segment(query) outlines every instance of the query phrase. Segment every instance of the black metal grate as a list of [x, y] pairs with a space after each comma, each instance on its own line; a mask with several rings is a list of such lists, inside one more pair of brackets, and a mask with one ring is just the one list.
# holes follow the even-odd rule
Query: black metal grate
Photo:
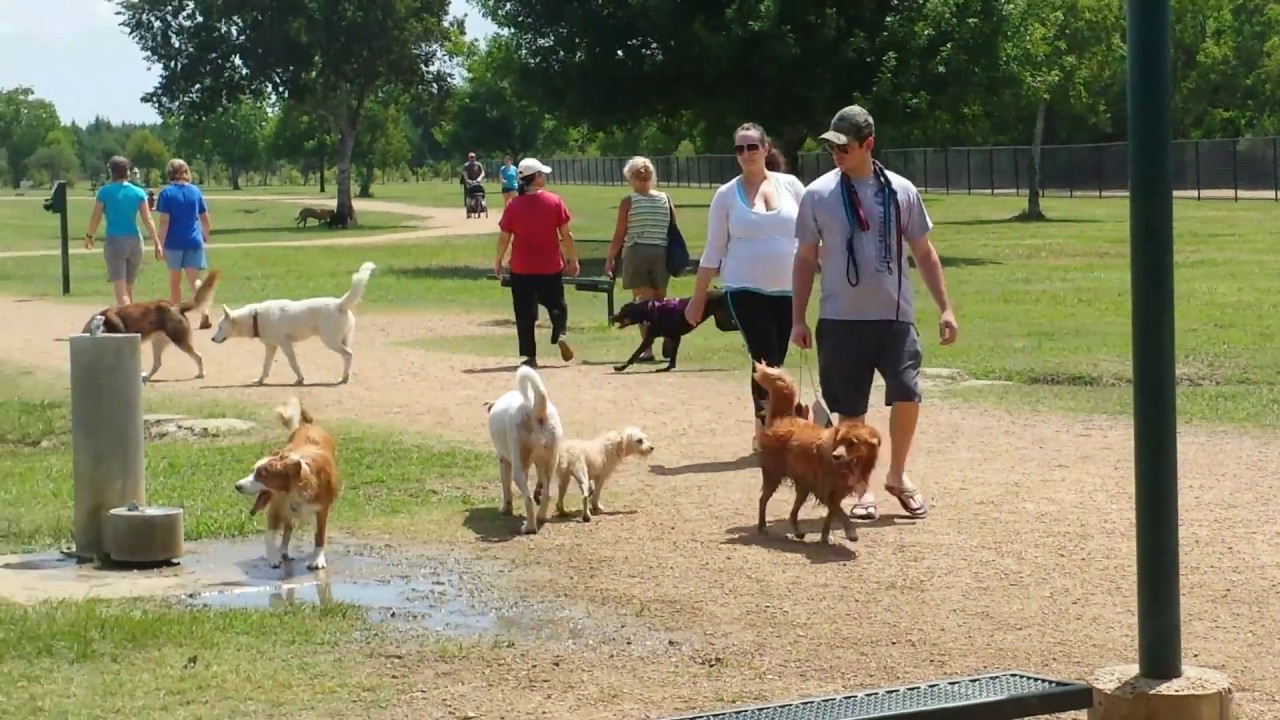
[[1088, 708], [1092, 702], [1092, 691], [1089, 686], [1016, 672], [1009, 672], [933, 682], [846, 695], [811, 699], [671, 718], [670, 720], [898, 720], [961, 720], [967, 718], [986, 720], [1010, 720]]

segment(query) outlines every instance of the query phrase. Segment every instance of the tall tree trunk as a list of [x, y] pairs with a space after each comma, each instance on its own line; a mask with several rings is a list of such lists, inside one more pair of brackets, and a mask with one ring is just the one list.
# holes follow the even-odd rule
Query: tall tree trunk
[[1046, 218], [1041, 209], [1041, 154], [1047, 108], [1047, 100], [1042, 99], [1038, 105], [1032, 142], [1029, 175], [1028, 205], [1026, 210], [1021, 217], [1027, 220], [1045, 220]]
[[231, 186], [231, 190], [238, 191], [242, 189], [239, 182], [241, 171], [239, 167], [235, 165], [229, 165], [228, 168], [230, 176]]
[[351, 225], [356, 225], [356, 217], [352, 200], [352, 184], [351, 162], [356, 134], [350, 122], [343, 122], [339, 130], [337, 168], [337, 198], [336, 209], [340, 212], [345, 212]]
[[321, 194], [325, 193], [325, 178], [327, 167], [326, 157], [323, 152], [319, 152], [319, 191]]
[[369, 162], [364, 165], [358, 193], [358, 197], [365, 198], [372, 198], [371, 187], [375, 179], [375, 169], [372, 162]]

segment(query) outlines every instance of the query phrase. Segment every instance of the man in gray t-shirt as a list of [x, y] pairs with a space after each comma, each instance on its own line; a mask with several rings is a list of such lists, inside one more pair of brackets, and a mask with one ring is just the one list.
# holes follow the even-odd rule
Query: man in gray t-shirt
[[[819, 259], [823, 268], [816, 336], [820, 386], [830, 409], [844, 419], [863, 419], [868, 409], [873, 376], [878, 371], [886, 383], [885, 404], [891, 406], [890, 429], [891, 461], [884, 487], [911, 517], [922, 518], [928, 513], [922, 496], [907, 477], [905, 468], [922, 398], [918, 377], [922, 361], [906, 252], [909, 247], [925, 284], [941, 312], [939, 326], [942, 345], [954, 343], [958, 328], [947, 297], [941, 263], [928, 235], [933, 226], [915, 185], [873, 160], [874, 122], [869, 112], [855, 104], [838, 111], [820, 139], [838, 166], [809, 185], [801, 199], [796, 228], [798, 243], [793, 272], [793, 342], [804, 349], [813, 343], [805, 315]], [[879, 515], [870, 487], [856, 502], [849, 516], [870, 521]]]

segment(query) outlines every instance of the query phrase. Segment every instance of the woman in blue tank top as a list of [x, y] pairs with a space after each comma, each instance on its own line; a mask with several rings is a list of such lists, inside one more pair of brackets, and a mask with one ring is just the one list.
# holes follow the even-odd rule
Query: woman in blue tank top
[[517, 169], [513, 164], [512, 157], [508, 155], [504, 157], [502, 168], [498, 169], [501, 182], [501, 189], [504, 201], [504, 208], [517, 195], [518, 185]]

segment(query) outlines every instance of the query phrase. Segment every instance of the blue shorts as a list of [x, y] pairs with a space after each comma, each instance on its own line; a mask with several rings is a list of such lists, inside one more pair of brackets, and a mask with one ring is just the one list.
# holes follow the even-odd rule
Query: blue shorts
[[193, 248], [191, 249], [164, 249], [165, 260], [169, 270], [193, 269], [202, 270], [206, 269], [206, 254], [204, 248]]

